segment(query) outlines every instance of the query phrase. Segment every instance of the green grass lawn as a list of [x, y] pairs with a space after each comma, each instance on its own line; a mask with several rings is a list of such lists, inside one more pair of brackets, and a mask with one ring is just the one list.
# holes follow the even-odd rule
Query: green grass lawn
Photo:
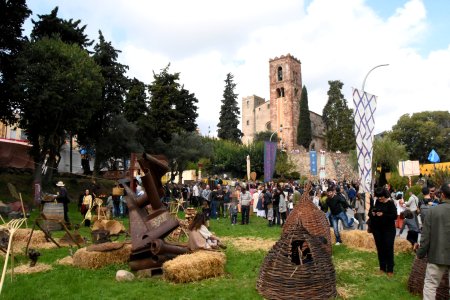
[[[12, 283], [9, 274], [6, 278], [0, 299], [190, 299], [262, 299], [255, 289], [260, 266], [266, 254], [264, 251], [243, 252], [229, 243], [225, 252], [227, 257], [226, 276], [185, 284], [175, 284], [166, 282], [160, 277], [137, 279], [131, 282], [115, 282], [115, 272], [120, 269], [128, 270], [128, 265], [113, 265], [97, 270], [87, 270], [56, 264], [56, 260], [66, 257], [69, 253], [68, 248], [41, 250], [42, 255], [38, 262], [52, 264], [53, 270], [47, 272], [25, 275], [15, 275]], [[407, 282], [413, 259], [413, 254], [400, 254], [395, 257], [395, 275], [392, 279], [377, 274], [377, 262], [376, 253], [356, 251], [343, 245], [333, 247], [333, 260], [336, 270], [338, 288], [347, 299], [420, 299], [407, 292]], [[255, 237], [267, 239], [279, 239], [281, 227], [268, 227], [265, 220], [252, 216], [249, 225], [231, 225], [229, 219], [211, 220], [211, 230], [221, 237]], [[75, 223], [81, 222], [82, 217], [76, 210], [76, 204], [70, 206], [70, 220]], [[84, 236], [90, 238], [90, 229], [82, 227], [79, 232]], [[15, 266], [29, 262], [24, 256], [19, 256]], [[62, 236], [62, 231], [52, 234], [57, 237]], [[37, 217], [37, 212], [33, 211], [31, 219]], [[128, 228], [128, 219], [124, 219], [124, 223]], [[4, 258], [0, 258], [3, 267]]]

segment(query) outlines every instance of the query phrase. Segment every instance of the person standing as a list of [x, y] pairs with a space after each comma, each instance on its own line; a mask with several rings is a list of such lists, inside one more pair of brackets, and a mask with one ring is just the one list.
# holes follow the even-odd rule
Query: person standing
[[394, 203], [390, 198], [390, 193], [385, 188], [378, 188], [375, 192], [376, 200], [374, 205], [369, 209], [370, 225], [375, 242], [378, 256], [380, 272], [386, 273], [389, 277], [393, 277], [394, 267], [394, 242], [396, 234], [395, 221], [397, 217], [397, 210]]
[[70, 221], [68, 215], [68, 205], [70, 201], [69, 202], [68, 194], [67, 190], [63, 182], [64, 181], [60, 181], [55, 185], [57, 186], [59, 190], [56, 199], [56, 201], [63, 204], [64, 218], [66, 225], [70, 226]]
[[250, 206], [252, 198], [250, 193], [249, 190], [249, 185], [247, 184], [243, 192], [241, 192], [240, 199], [241, 211], [242, 215], [242, 219], [241, 223], [242, 225], [247, 224], [249, 224], [249, 220]]
[[199, 205], [199, 200], [200, 192], [199, 188], [198, 183], [195, 183], [192, 190], [193, 190], [192, 195], [192, 204], [194, 207], [198, 207]]
[[355, 197], [355, 202], [354, 200], [355, 206], [355, 217], [358, 221], [359, 223], [357, 229], [363, 230], [364, 221], [365, 213], [365, 205], [363, 197], [364, 197], [364, 194], [357, 194]]
[[[435, 299], [436, 295], [436, 291], [440, 283], [444, 273], [450, 271], [450, 256], [448, 252], [450, 248], [450, 236], [448, 233], [450, 226], [450, 183], [444, 183], [441, 188], [441, 204], [430, 208], [425, 219], [420, 240], [420, 246], [416, 243], [413, 248], [417, 250], [416, 254], [418, 258], [428, 257], [426, 272], [423, 291], [423, 299], [428, 300]], [[450, 277], [449, 282], [450, 285]]]
[[92, 216], [91, 212], [93, 203], [93, 198], [91, 194], [89, 189], [85, 189], [85, 194], [82, 201], [81, 209], [80, 211], [84, 219], [83, 220], [84, 223], [86, 227], [89, 227], [90, 225], [91, 220]]
[[345, 199], [346, 198], [341, 197], [337, 195], [334, 186], [332, 186], [327, 189], [327, 198], [326, 203], [330, 210], [331, 218], [332, 223], [336, 240], [336, 245], [340, 245], [342, 242], [339, 232], [338, 222], [341, 220], [345, 228], [351, 228], [353, 225], [353, 223], [357, 223], [353, 217], [349, 222], [347, 215], [344, 210], [350, 207]]

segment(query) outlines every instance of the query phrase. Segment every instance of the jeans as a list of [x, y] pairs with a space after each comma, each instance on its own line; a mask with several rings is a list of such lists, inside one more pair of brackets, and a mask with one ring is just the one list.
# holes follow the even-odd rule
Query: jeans
[[249, 218], [250, 206], [243, 205], [241, 206], [242, 220], [242, 224], [248, 224], [249, 222]]
[[339, 232], [338, 224], [339, 218], [342, 222], [344, 227], [348, 228], [352, 226], [354, 221], [353, 218], [349, 223], [347, 215], [343, 212], [342, 212], [337, 215], [335, 215], [331, 214], [333, 227], [335, 236], [336, 238], [336, 242], [342, 243]]
[[[446, 265], [440, 265], [429, 263], [427, 263], [426, 273], [424, 282], [423, 295], [423, 300], [428, 300], [435, 299], [437, 289], [439, 286], [443, 276], [446, 271], [450, 271], [450, 266]], [[450, 277], [449, 279], [449, 285], [450, 283]]]
[[356, 212], [355, 217], [359, 222], [357, 229], [364, 230], [363, 225], [364, 227], [364, 213], [357, 213]]
[[212, 219], [216, 219], [217, 217], [217, 202], [216, 200], [212, 200], [211, 203], [211, 217]]

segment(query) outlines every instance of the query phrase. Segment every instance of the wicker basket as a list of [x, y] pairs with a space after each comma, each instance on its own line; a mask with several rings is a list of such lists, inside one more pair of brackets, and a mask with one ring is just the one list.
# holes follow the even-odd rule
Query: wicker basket
[[[300, 221], [296, 226], [292, 226], [282, 234], [281, 238], [271, 249], [265, 259], [261, 267], [258, 281], [256, 286], [259, 293], [266, 299], [328, 299], [336, 297], [337, 293], [336, 288], [336, 279], [335, 272], [331, 257], [326, 251], [323, 251], [323, 243], [322, 239], [310, 235], [302, 225]], [[308, 253], [307, 244], [310, 254], [303, 259], [301, 257]]]
[[307, 232], [313, 236], [319, 237], [326, 240], [322, 247], [331, 255], [332, 251], [332, 243], [331, 236], [329, 228], [329, 224], [325, 214], [313, 204], [309, 197], [309, 193], [311, 186], [309, 183], [305, 188], [299, 202], [296, 206], [290, 213], [285, 225], [283, 227], [283, 232], [291, 231], [291, 227], [297, 227], [300, 220]]
[[[416, 257], [414, 260], [411, 272], [408, 281], [408, 289], [412, 294], [421, 295], [422, 297], [427, 263], [428, 262], [427, 258], [419, 259]], [[449, 300], [449, 288], [448, 281], [449, 283], [448, 275], [449, 277], [448, 271], [443, 277], [438, 288], [436, 292], [436, 300]]]

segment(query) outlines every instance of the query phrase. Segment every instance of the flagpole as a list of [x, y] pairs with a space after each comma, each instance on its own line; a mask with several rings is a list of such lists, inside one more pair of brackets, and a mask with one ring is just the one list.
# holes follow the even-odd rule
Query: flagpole
[[389, 64], [380, 64], [382, 65], [378, 65], [372, 68], [366, 75], [363, 81], [362, 88], [361, 90], [364, 95], [364, 89], [366, 80], [369, 75], [374, 69], [385, 66], [389, 66]]
[[[365, 93], [364, 89], [365, 87], [366, 80], [371, 72], [377, 68], [387, 66], [389, 66], [389, 64], [382, 64], [378, 65], [369, 70], [369, 71], [364, 78], [361, 91], [362, 93], [362, 97], [364, 97]], [[366, 191], [365, 194], [365, 210], [367, 215], [370, 207], [370, 197], [371, 199], [370, 193]], [[371, 191], [375, 190], [374, 189], [374, 180], [372, 173], [371, 175], [372, 178], [371, 183]]]

